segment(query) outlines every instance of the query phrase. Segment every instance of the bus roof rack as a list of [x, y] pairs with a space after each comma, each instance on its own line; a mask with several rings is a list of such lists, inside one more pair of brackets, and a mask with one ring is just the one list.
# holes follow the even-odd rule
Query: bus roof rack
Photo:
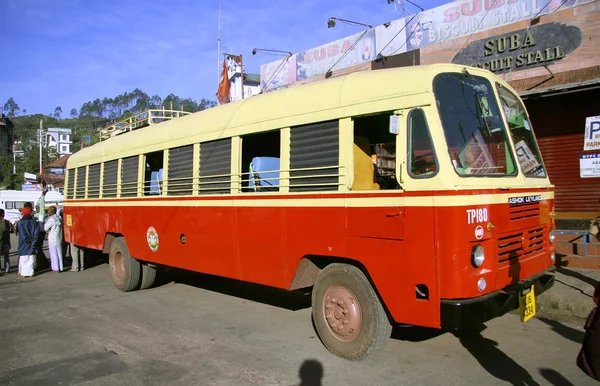
[[123, 134], [128, 132], [155, 124], [174, 119], [191, 114], [190, 112], [175, 110], [168, 110], [164, 109], [149, 109], [127, 118], [102, 129], [100, 135], [100, 140], [103, 141], [115, 136]]

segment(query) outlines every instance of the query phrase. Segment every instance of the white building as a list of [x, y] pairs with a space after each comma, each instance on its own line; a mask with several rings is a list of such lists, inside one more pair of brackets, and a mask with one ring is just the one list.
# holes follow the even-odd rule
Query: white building
[[[230, 57], [227, 61], [227, 67], [230, 84], [230, 101], [233, 102], [242, 99], [242, 87], [241, 66]], [[243, 86], [244, 93], [243, 98], [247, 98], [256, 95], [260, 92], [260, 74], [254, 74], [244, 73]]]
[[54, 147], [59, 155], [65, 155], [72, 154], [70, 147], [72, 143], [71, 139], [72, 133], [72, 129], [62, 128], [48, 128], [46, 134], [45, 147]]

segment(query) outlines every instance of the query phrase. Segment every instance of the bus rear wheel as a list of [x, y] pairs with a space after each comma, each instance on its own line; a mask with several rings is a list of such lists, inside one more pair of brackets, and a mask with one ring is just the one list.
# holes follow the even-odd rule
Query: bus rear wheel
[[392, 325], [378, 297], [364, 273], [357, 267], [346, 264], [333, 263], [329, 265], [322, 270], [316, 280], [312, 294], [312, 318], [319, 337], [328, 350], [339, 357], [354, 361], [362, 360], [374, 354], [384, 347], [391, 335]]
[[142, 274], [140, 288], [142, 290], [150, 288], [153, 286], [156, 280], [157, 273], [157, 269], [143, 262], [142, 267]]
[[139, 262], [130, 255], [127, 245], [123, 237], [118, 237], [112, 241], [109, 253], [109, 264], [112, 278], [115, 285], [118, 289], [124, 292], [128, 292], [137, 289], [140, 283], [141, 266]]

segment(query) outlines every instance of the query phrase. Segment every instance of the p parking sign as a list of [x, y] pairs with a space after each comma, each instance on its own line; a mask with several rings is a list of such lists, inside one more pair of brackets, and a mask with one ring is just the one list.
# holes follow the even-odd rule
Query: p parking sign
[[595, 150], [600, 149], [600, 116], [595, 116], [591, 117], [587, 117], [586, 120], [585, 132], [584, 147], [584, 151], [591, 150]]

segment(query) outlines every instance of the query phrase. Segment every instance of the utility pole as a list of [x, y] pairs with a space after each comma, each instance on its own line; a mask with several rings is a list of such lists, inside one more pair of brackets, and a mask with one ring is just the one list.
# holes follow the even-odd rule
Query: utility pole
[[43, 121], [41, 118], [40, 120], [38, 145], [39, 149], [39, 161], [40, 175], [41, 177], [43, 173], [42, 166], [43, 168], [42, 161], [42, 149], [43, 129]]

